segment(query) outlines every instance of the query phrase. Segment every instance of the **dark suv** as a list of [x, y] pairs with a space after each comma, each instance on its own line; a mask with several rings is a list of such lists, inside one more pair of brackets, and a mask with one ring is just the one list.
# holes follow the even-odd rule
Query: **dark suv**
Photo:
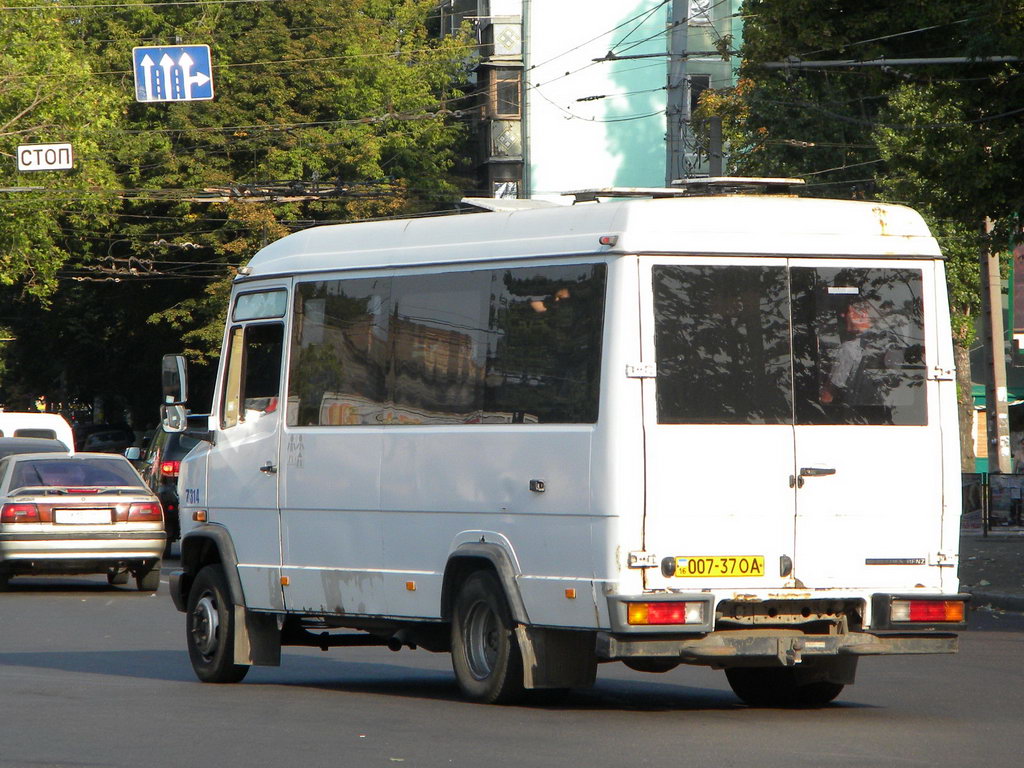
[[159, 498], [163, 507], [167, 542], [166, 546], [169, 553], [172, 543], [180, 537], [180, 523], [178, 505], [177, 482], [181, 460], [199, 441], [180, 433], [170, 433], [158, 427], [147, 447], [141, 449], [137, 447], [129, 448], [125, 451], [125, 456], [133, 462], [147, 484]]

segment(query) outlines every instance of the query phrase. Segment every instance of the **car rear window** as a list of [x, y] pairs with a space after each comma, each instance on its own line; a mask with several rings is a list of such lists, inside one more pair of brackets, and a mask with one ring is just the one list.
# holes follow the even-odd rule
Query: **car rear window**
[[10, 488], [37, 486], [60, 487], [142, 486], [141, 480], [126, 460], [91, 458], [89, 459], [38, 459], [21, 461], [15, 466]]
[[52, 439], [58, 439], [55, 431], [51, 429], [31, 428], [24, 428], [15, 430], [13, 437], [37, 438]]
[[169, 458], [180, 458], [185, 456], [193, 447], [199, 443], [198, 439], [183, 435], [178, 434], [177, 437], [176, 445], [172, 445], [173, 441], [168, 444], [168, 448], [165, 455]]

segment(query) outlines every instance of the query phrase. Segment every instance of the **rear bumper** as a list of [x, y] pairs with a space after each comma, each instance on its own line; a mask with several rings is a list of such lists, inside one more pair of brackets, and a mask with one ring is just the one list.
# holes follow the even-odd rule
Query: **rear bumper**
[[856, 632], [843, 635], [808, 635], [798, 631], [765, 629], [716, 631], [701, 637], [652, 637], [621, 636], [605, 633], [598, 634], [598, 657], [607, 660], [638, 658], [676, 659], [681, 662], [726, 667], [761, 659], [765, 663], [776, 661], [788, 666], [800, 663], [804, 657], [824, 657], [878, 655], [955, 653], [958, 649], [958, 636], [953, 633], [923, 632]]
[[55, 534], [43, 533], [21, 534], [0, 534], [0, 566], [9, 569], [21, 563], [53, 563], [83, 561], [128, 561], [157, 560], [162, 557], [166, 537], [163, 531], [146, 530], [142, 531], [118, 531], [104, 532], [88, 531]]

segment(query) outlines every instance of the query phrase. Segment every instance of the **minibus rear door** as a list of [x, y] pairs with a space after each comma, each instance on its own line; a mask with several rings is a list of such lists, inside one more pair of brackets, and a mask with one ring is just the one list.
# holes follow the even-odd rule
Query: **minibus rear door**
[[793, 259], [790, 272], [793, 316], [797, 487], [797, 512], [794, 574], [806, 587], [941, 587], [938, 567], [928, 561], [940, 550], [943, 482], [939, 399], [936, 380], [927, 374], [937, 333], [931, 261]]
[[654, 257], [640, 259], [643, 360], [657, 362], [657, 376], [643, 381], [646, 458], [645, 551], [656, 556], [658, 567], [645, 570], [647, 588], [691, 589], [726, 588], [743, 591], [792, 585], [796, 505], [790, 319], [786, 258], [712, 257]]

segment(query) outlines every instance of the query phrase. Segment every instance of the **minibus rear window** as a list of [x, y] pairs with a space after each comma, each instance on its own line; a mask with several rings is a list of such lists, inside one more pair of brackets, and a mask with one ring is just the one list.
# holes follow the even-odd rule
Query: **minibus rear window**
[[658, 373], [657, 396], [659, 423], [788, 424], [792, 419], [792, 397], [788, 290], [786, 269], [782, 266], [665, 266], [654, 266], [654, 302]]
[[657, 399], [659, 423], [682, 424], [923, 425], [927, 423], [924, 318], [921, 269], [914, 269], [727, 265], [658, 265], [653, 268], [654, 307], [658, 372]]
[[839, 267], [795, 267], [791, 270], [796, 420], [798, 424], [869, 424], [926, 425], [926, 363], [921, 271], [916, 269], [858, 269]]

